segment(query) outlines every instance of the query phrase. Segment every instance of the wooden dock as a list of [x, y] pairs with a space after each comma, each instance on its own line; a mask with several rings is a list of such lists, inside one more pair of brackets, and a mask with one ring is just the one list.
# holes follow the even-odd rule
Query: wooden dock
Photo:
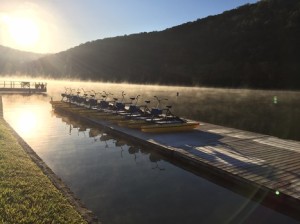
[[0, 93], [43, 93], [47, 92], [47, 83], [43, 82], [37, 82], [19, 81], [0, 81]]
[[81, 119], [92, 124], [101, 126], [107, 131], [129, 139], [152, 149], [158, 150], [172, 158], [182, 162], [197, 169], [205, 170], [218, 178], [224, 179], [228, 186], [237, 187], [243, 189], [252, 189], [258, 195], [263, 195], [265, 199], [271, 203], [271, 207], [275, 208], [279, 207], [300, 220], [300, 142], [281, 139], [274, 137], [220, 126], [201, 122], [199, 127], [193, 131], [189, 132], [156, 134], [152, 133], [144, 133], [138, 130], [119, 126], [110, 122], [94, 117], [86, 116], [86, 113], [79, 113], [77, 109], [72, 109], [76, 106], [67, 106], [67, 102], [63, 107], [59, 101], [51, 102], [55, 110]]

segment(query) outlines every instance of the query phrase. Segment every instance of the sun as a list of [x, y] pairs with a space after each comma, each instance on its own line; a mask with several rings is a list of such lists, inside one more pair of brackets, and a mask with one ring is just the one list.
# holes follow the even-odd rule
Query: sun
[[22, 48], [34, 47], [33, 46], [39, 41], [40, 33], [38, 26], [35, 22], [35, 21], [29, 18], [15, 17], [16, 18], [11, 18], [8, 22], [8, 31], [11, 38], [15, 43], [17, 45]]
[[53, 42], [53, 38], [60, 35], [54, 35], [58, 33], [56, 22], [58, 21], [56, 19], [48, 9], [42, 7], [38, 4], [32, 3], [35, 1], [18, 1], [21, 4], [13, 4], [13, 3], [17, 1], [7, 1], [7, 2], [12, 2], [13, 5], [7, 4], [6, 8], [3, 6], [6, 10], [1, 10], [2, 5], [0, 4], [0, 45], [16, 49], [23, 51], [28, 51], [38, 53], [48, 53], [56, 43]]

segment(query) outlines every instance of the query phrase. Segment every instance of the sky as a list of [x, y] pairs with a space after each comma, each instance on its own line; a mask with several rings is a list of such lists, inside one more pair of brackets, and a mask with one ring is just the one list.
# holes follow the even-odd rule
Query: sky
[[111, 37], [127, 35], [135, 33], [158, 31], [209, 16], [219, 14], [227, 10], [233, 9], [245, 4], [257, 2], [259, 0], [148, 0], [1, 0], [0, 5], [0, 45], [26, 51], [41, 53], [56, 53], [62, 51], [89, 41]]

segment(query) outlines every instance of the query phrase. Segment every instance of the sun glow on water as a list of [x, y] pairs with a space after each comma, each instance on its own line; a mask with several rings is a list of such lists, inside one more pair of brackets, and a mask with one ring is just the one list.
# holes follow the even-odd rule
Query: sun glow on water
[[16, 121], [15, 119], [16, 124], [16, 128], [21, 135], [31, 135], [35, 130], [37, 126], [39, 117], [34, 112], [28, 111], [24, 111], [26, 112], [19, 113], [16, 117]]

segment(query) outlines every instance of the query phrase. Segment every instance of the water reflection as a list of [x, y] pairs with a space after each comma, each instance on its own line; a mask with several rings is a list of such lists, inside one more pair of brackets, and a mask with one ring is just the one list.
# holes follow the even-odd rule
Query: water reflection
[[19, 108], [18, 110], [14, 111], [13, 116], [10, 120], [11, 124], [14, 128], [19, 134], [28, 138], [33, 138], [37, 132], [41, 132], [47, 133], [48, 129], [46, 128], [47, 124], [47, 119], [45, 119], [46, 115], [48, 111], [48, 105], [45, 101], [38, 101], [46, 98], [45, 95], [40, 95], [29, 97], [27, 95], [18, 95], [6, 95], [3, 99], [5, 106], [4, 117], [7, 118], [10, 114], [10, 108]]
[[[137, 201], [145, 202], [142, 198], [148, 198], [145, 194], [145, 190], [141, 190], [140, 187], [146, 188], [147, 195], [149, 190], [157, 193], [151, 194], [154, 198], [146, 200], [159, 201], [164, 204], [163, 200], [171, 200], [166, 198], [170, 195], [170, 190], [172, 195], [181, 199], [172, 200], [165, 206], [169, 206], [162, 211], [166, 212], [172, 211], [180, 213], [178, 216], [174, 215], [181, 222], [179, 222], [168, 216], [164, 217], [165, 214], [159, 213], [158, 217], [165, 223], [195, 223], [198, 219], [207, 220], [200, 223], [215, 223], [216, 220], [223, 223], [240, 223], [242, 219], [247, 223], [260, 220], [257, 214], [261, 215], [262, 210], [267, 213], [271, 211], [261, 206], [250, 200], [238, 200], [240, 196], [234, 195], [229, 196], [225, 189], [212, 185], [203, 182], [201, 178], [198, 180], [194, 179], [191, 183], [178, 183], [178, 181], [185, 181], [186, 176], [176, 177], [175, 180], [168, 177], [164, 180], [160, 180], [166, 175], [151, 177], [150, 171], [168, 172], [169, 168], [173, 170], [167, 162], [171, 162], [169, 159], [153, 151], [135, 146], [123, 139], [119, 139], [109, 134], [98, 128], [88, 126], [83, 122], [75, 118], [55, 112], [54, 115], [62, 120], [67, 126], [72, 126], [71, 133], [85, 133], [84, 136], [104, 143], [104, 148], [113, 151], [120, 150], [120, 156], [114, 155], [126, 161], [127, 167], [124, 169], [121, 164], [112, 164], [111, 168], [118, 171], [109, 172], [121, 179], [121, 183], [127, 183], [121, 187], [126, 188], [129, 180], [131, 190], [124, 191], [136, 195], [139, 191], [140, 193], [136, 200], [130, 195], [127, 203], [140, 203]], [[195, 215], [199, 209], [205, 210], [203, 206], [207, 204], [209, 200], [212, 200], [215, 207], [210, 206], [208, 210], [218, 210], [220, 217], [211, 217], [206, 219], [202, 216]], [[234, 213], [227, 216], [223, 213], [224, 205], [215, 205], [216, 197], [211, 195], [203, 195], [207, 189], [203, 190], [208, 186], [213, 189], [213, 194], [218, 193], [217, 200], [226, 205], [232, 206], [231, 209], [236, 208], [236, 211], [230, 210]], [[117, 223], [138, 223], [134, 220], [139, 220], [139, 223], [149, 223], [148, 220], [139, 219], [139, 215], [132, 215], [130, 219], [126, 219], [119, 222], [119, 220], [113, 220]], [[133, 160], [137, 166], [145, 163], [145, 158], [151, 165], [146, 169], [141, 170], [146, 173], [141, 174], [140, 170], [130, 168]], [[134, 206], [118, 202], [125, 206], [126, 213], [135, 212], [130, 210], [136, 207]], [[256, 191], [243, 192], [241, 193], [247, 195], [250, 199], [255, 195]], [[181, 204], [194, 212], [188, 211], [179, 206], [180, 202]], [[148, 205], [140, 205], [147, 209], [155, 211], [157, 209], [148, 208]], [[136, 181], [141, 181], [154, 188], [137, 183]], [[112, 183], [120, 182], [115, 179], [109, 184], [110, 188]], [[210, 176], [206, 176], [206, 178], [218, 182]], [[231, 205], [228, 200], [237, 201]], [[263, 195], [257, 200], [264, 201]], [[184, 172], [184, 173], [178, 172], [182, 175], [191, 175]], [[276, 221], [272, 218], [272, 223], [281, 223]], [[156, 194], [165, 199], [158, 199]], [[138, 209], [137, 211], [144, 213], [145, 211]], [[178, 211], [178, 209], [183, 209], [184, 213]], [[121, 199], [124, 195], [117, 194]], [[131, 165], [128, 167], [128, 161], [131, 161]], [[120, 213], [119, 215], [124, 218], [124, 214]], [[282, 215], [276, 216], [281, 220]], [[184, 217], [191, 221], [182, 220]], [[185, 192], [188, 188], [192, 192]], [[266, 216], [265, 219], [269, 220], [270, 217]], [[154, 182], [149, 184], [149, 179]], [[157, 188], [162, 187], [162, 192]], [[124, 176], [120, 178], [120, 172]], [[117, 214], [107, 213], [113, 216]], [[286, 218], [292, 222], [292, 219], [285, 217]], [[171, 170], [171, 176], [174, 178], [173, 174]], [[169, 186], [169, 182], [174, 185]], [[223, 184], [228, 187], [226, 183], [220, 183]], [[196, 184], [192, 187], [190, 184]], [[179, 195], [184, 192], [185, 195]], [[116, 208], [116, 205], [110, 204]], [[201, 177], [206, 175], [200, 174]], [[111, 193], [107, 192], [112, 197]], [[112, 181], [106, 179], [105, 181]], [[113, 197], [116, 201], [118, 199]], [[205, 203], [203, 205], [202, 199]], [[138, 166], [139, 169], [142, 167]], [[119, 170], [121, 167], [122, 171]], [[219, 206], [222, 208], [217, 208]]]
[[17, 129], [20, 133], [21, 135], [28, 134], [32, 134], [36, 131], [34, 130], [39, 122], [41, 122], [41, 120], [38, 116], [38, 114], [35, 114], [30, 111], [27, 111], [24, 113], [17, 114], [16, 124], [15, 125]]
[[62, 114], [52, 113], [49, 100], [42, 97], [4, 97], [4, 112], [5, 118], [16, 130], [15, 123], [17, 113], [29, 111], [39, 114], [44, 119], [38, 123], [39, 128], [35, 129], [34, 135], [21, 135], [37, 153], [50, 167], [71, 189], [83, 202], [91, 210], [105, 223], [236, 223], [299, 223], [295, 220], [251, 200], [253, 192], [249, 193], [247, 198], [212, 182], [206, 180], [214, 178], [202, 171], [202, 175], [197, 176], [170, 160], [153, 151], [132, 144], [123, 139], [115, 138], [101, 129], [86, 124]]
[[108, 149], [109, 148], [115, 148], [113, 149], [120, 148], [120, 157], [123, 158], [123, 153], [125, 149], [128, 153], [128, 154], [133, 156], [134, 161], [137, 162], [139, 152], [140, 153], [145, 155], [149, 155], [149, 161], [154, 164], [150, 169], [156, 169], [164, 172], [165, 168], [159, 165], [159, 160], [160, 161], [164, 158], [162, 155], [158, 154], [154, 151], [151, 151], [146, 149], [142, 149], [134, 145], [132, 145], [123, 139], [117, 138], [106, 132], [99, 127], [92, 127], [92, 125], [88, 125], [85, 123], [74, 117], [66, 115], [63, 113], [55, 111], [51, 111], [53, 117], [54, 116], [61, 119], [62, 122], [65, 123], [66, 127], [69, 131], [69, 135], [76, 134], [79, 136], [81, 133], [84, 137], [93, 138], [94, 142], [99, 141], [104, 143], [104, 147]]

